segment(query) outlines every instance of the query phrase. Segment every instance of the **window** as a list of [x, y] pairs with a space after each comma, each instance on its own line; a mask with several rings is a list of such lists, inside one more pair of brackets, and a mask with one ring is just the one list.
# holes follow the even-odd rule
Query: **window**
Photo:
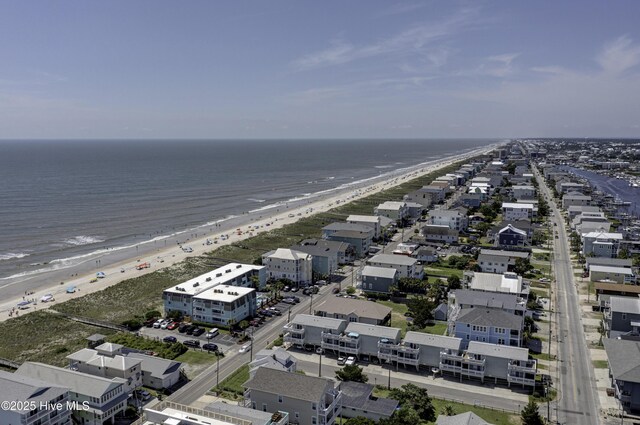
[[283, 397], [280, 395], [278, 395], [278, 402], [281, 403], [283, 402]]
[[622, 313], [622, 320], [626, 320], [627, 319], [627, 315], [626, 313]]
[[316, 403], [312, 403], [312, 409], [314, 412], [317, 408], [317, 404]]
[[262, 405], [262, 409], [265, 413], [267, 410], [267, 405], [268, 404], [264, 403]]

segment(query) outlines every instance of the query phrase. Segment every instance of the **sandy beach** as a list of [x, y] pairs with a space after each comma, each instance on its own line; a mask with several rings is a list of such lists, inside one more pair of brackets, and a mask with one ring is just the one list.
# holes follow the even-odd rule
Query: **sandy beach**
[[[301, 218], [332, 209], [336, 206], [373, 194], [445, 167], [455, 162], [467, 159], [490, 151], [495, 148], [495, 144], [458, 155], [450, 156], [442, 159], [421, 164], [404, 170], [401, 174], [351, 187], [322, 196], [290, 202], [270, 208], [246, 213], [194, 233], [185, 232], [182, 236], [182, 240], [165, 240], [159, 248], [157, 242], [147, 244], [141, 249], [137, 246], [128, 252], [119, 253], [121, 258], [112, 258], [103, 265], [100, 255], [88, 260], [86, 266], [79, 271], [64, 271], [65, 279], [61, 280], [61, 273], [45, 273], [37, 279], [4, 286], [0, 290], [0, 321], [50, 307], [62, 302], [104, 289], [125, 280], [158, 270], [178, 263], [189, 257], [194, 257], [212, 251], [221, 246], [233, 243], [295, 222]], [[26, 301], [32, 301], [24, 309], [18, 309], [17, 304]], [[104, 278], [96, 279], [96, 270], [104, 272]], [[54, 298], [47, 302], [40, 301], [46, 296]], [[139, 264], [148, 264], [147, 268], [138, 269]], [[67, 288], [75, 288], [75, 292], [67, 293]]]

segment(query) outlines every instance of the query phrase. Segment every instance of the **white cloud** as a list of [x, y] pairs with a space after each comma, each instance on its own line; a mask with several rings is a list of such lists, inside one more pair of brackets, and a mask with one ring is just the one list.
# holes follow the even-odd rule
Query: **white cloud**
[[362, 59], [391, 54], [398, 55], [414, 54], [421, 51], [427, 46], [432, 45], [435, 41], [443, 39], [472, 26], [477, 23], [477, 9], [465, 7], [449, 18], [434, 23], [418, 25], [400, 32], [393, 36], [372, 43], [359, 46], [344, 42], [339, 42], [329, 48], [302, 56], [292, 62], [293, 68], [299, 71], [315, 69], [321, 67], [342, 64]]
[[608, 73], [615, 74], [621, 73], [637, 65], [640, 61], [640, 46], [634, 46], [631, 39], [626, 36], [621, 36], [612, 42], [606, 45], [602, 52], [598, 56], [596, 59], [604, 71]]

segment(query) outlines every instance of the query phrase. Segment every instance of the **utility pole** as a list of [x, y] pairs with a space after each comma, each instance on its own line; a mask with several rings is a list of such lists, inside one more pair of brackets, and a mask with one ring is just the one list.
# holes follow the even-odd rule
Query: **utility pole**
[[291, 310], [291, 305], [288, 310], [288, 318], [287, 322], [289, 323], [290, 322]]
[[319, 352], [319, 365], [318, 376], [321, 377], [322, 358], [322, 357], [324, 349], [323, 351], [322, 347]]
[[253, 345], [253, 334], [254, 328], [255, 327], [251, 326], [250, 347], [250, 362], [252, 361]]
[[216, 355], [217, 359], [216, 364], [216, 388], [219, 389], [219, 362], [220, 360], [219, 355], [217, 352]]
[[309, 314], [312, 314], [313, 296], [313, 291], [310, 291], [310, 299]]

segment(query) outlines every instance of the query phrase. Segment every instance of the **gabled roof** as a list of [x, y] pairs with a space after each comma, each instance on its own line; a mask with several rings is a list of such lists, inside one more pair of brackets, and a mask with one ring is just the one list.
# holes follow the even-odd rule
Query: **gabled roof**
[[291, 323], [300, 325], [305, 326], [317, 327], [325, 329], [339, 330], [346, 325], [346, 321], [341, 319], [328, 318], [306, 314], [297, 314], [291, 321]]
[[326, 300], [314, 308], [316, 312], [324, 312], [330, 314], [337, 314], [348, 315], [353, 314], [359, 317], [371, 318], [379, 320], [383, 320], [391, 313], [392, 309], [382, 304], [370, 301], [355, 299], [338, 297], [334, 297]]
[[460, 350], [462, 342], [462, 338], [432, 334], [423, 333], [423, 332], [408, 331], [404, 338], [404, 343], [412, 343], [420, 345], [456, 350]]
[[384, 278], [389, 279], [394, 279], [398, 273], [397, 269], [392, 268], [382, 267], [369, 266], [365, 266], [362, 270], [362, 276], [368, 276]]
[[397, 400], [379, 397], [373, 398], [371, 396], [374, 386], [370, 384], [346, 381], [341, 383], [340, 387], [343, 394], [342, 401], [343, 408], [352, 408], [363, 411], [376, 413], [386, 417], [391, 416], [400, 403]]
[[525, 361], [528, 360], [528, 349], [526, 348], [515, 347], [504, 345], [494, 344], [475, 341], [470, 341], [467, 351], [473, 354], [478, 354], [491, 357], [505, 358], [505, 359]]
[[457, 415], [451, 416], [439, 415], [434, 425], [492, 425], [481, 418], [472, 412], [466, 412]]
[[64, 394], [69, 390], [62, 385], [57, 386], [42, 380], [36, 379], [16, 373], [11, 373], [0, 370], [0, 400], [7, 402], [17, 401], [24, 404], [24, 406], [17, 405], [14, 407], [25, 407], [21, 409], [9, 409], [3, 408], [3, 410], [8, 410], [16, 412], [26, 412], [30, 410], [28, 403], [33, 402], [38, 404], [41, 402], [50, 402], [59, 396]]
[[609, 362], [609, 367], [614, 379], [629, 382], [640, 383], [640, 342], [631, 340], [613, 339], [608, 338], [603, 340], [604, 345]]
[[636, 297], [610, 296], [610, 312], [616, 312], [632, 314], [640, 314], [640, 298]]
[[523, 317], [494, 308], [475, 308], [465, 309], [461, 311], [455, 323], [463, 323], [473, 325], [514, 329], [518, 330], [522, 328], [523, 321]]
[[327, 390], [333, 388], [334, 384], [332, 380], [325, 378], [317, 377], [267, 368], [258, 368], [253, 378], [243, 384], [245, 388], [259, 391], [276, 395], [281, 395], [289, 398], [313, 402], [320, 402]]
[[515, 310], [518, 304], [518, 295], [509, 293], [479, 291], [464, 289], [458, 289], [453, 292], [457, 304], [472, 305], [475, 307], [484, 307], [497, 308], [505, 310]]
[[264, 257], [271, 258], [283, 259], [288, 260], [310, 260], [311, 256], [304, 252], [298, 251], [291, 249], [281, 248], [269, 252], [264, 255]]
[[361, 335], [398, 340], [400, 339], [401, 331], [399, 328], [393, 328], [384, 326], [380, 326], [362, 323], [354, 322], [350, 322], [347, 326], [344, 333], [355, 332]]
[[152, 376], [161, 378], [171, 374], [179, 370], [182, 365], [180, 362], [161, 358], [156, 356], [151, 356], [140, 353], [131, 352], [126, 356], [142, 361], [141, 366], [142, 371], [148, 373]]
[[498, 231], [498, 235], [499, 234], [506, 232], [512, 232], [526, 237], [527, 236], [527, 232], [516, 228], [510, 224], [507, 225], [507, 226]]

